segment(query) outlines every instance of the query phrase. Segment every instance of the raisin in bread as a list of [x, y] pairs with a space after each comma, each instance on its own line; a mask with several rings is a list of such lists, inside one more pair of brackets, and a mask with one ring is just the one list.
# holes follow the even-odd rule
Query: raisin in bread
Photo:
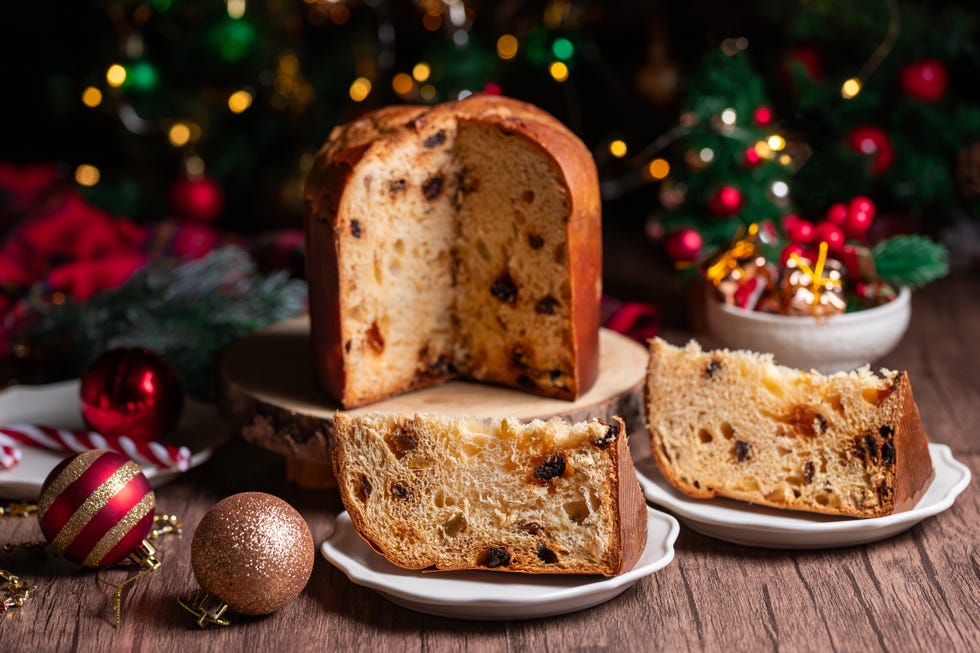
[[512, 418], [491, 421], [424, 414], [408, 416], [376, 412], [353, 417], [337, 413], [333, 464], [342, 500], [359, 535], [392, 563], [405, 568], [442, 570], [485, 569], [513, 572], [616, 575], [633, 567], [646, 543], [646, 505], [633, 469], [624, 424], [619, 418], [571, 424], [560, 419], [523, 424]]
[[928, 447], [907, 373], [882, 370], [883, 378], [865, 369], [826, 376], [775, 365], [771, 356], [744, 351], [704, 351], [693, 341], [681, 349], [658, 339], [650, 340], [651, 355], [646, 389], [647, 419], [655, 460], [666, 479], [679, 490], [693, 497], [710, 498], [718, 495], [779, 508], [862, 517], [875, 517], [913, 508], [934, 476]]
[[319, 387], [347, 409], [457, 376], [514, 387], [551, 398], [573, 399], [589, 388], [597, 375], [601, 254], [600, 209], [596, 168], [586, 146], [555, 118], [530, 105], [502, 97], [477, 96], [429, 108], [409, 106], [385, 108], [335, 130], [318, 154], [306, 183], [305, 229], [314, 363]]

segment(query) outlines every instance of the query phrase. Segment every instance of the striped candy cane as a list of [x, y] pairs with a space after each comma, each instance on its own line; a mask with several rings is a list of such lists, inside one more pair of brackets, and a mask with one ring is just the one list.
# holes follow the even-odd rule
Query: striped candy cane
[[151, 465], [164, 469], [175, 468], [183, 472], [189, 467], [191, 455], [188, 447], [176, 447], [153, 442], [135, 441], [127, 436], [107, 437], [95, 432], [66, 430], [48, 426], [24, 424], [16, 424], [0, 428], [0, 467], [9, 468], [15, 466], [20, 459], [20, 453], [16, 447], [20, 444], [56, 451], [68, 451], [77, 453], [93, 449], [105, 449], [126, 455], [141, 465]]

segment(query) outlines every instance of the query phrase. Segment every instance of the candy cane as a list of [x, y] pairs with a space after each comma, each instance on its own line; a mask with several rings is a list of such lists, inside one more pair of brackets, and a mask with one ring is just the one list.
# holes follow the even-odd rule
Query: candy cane
[[16, 465], [21, 456], [15, 445], [22, 444], [54, 451], [69, 451], [77, 453], [92, 449], [105, 449], [126, 455], [138, 463], [152, 465], [164, 469], [175, 468], [183, 472], [189, 468], [191, 455], [188, 447], [176, 447], [153, 442], [135, 441], [127, 436], [109, 437], [95, 432], [66, 430], [47, 426], [23, 424], [17, 424], [0, 428], [0, 467], [8, 469]]

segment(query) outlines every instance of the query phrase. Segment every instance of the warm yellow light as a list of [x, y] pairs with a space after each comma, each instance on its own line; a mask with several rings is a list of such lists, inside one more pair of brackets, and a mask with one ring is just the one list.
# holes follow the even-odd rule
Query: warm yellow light
[[425, 101], [429, 101], [435, 98], [436, 90], [434, 86], [427, 84], [420, 88], [419, 93], [420, 97]]
[[769, 145], [766, 141], [759, 141], [755, 143], [754, 149], [757, 155], [761, 158], [769, 159], [773, 157], [773, 152]]
[[781, 154], [778, 160], [781, 165], [788, 166], [792, 161], [791, 155], [786, 154]]
[[191, 133], [189, 126], [184, 123], [179, 122], [173, 124], [170, 128], [168, 134], [168, 138], [171, 144], [176, 147], [179, 147], [187, 144], [190, 139]]
[[648, 165], [647, 169], [651, 177], [655, 179], [663, 179], [668, 176], [670, 169], [669, 163], [664, 159], [658, 158], [651, 161]]
[[100, 173], [99, 169], [92, 165], [86, 164], [82, 164], [77, 167], [75, 171], [75, 179], [78, 184], [83, 186], [90, 187], [96, 185], [100, 179]]
[[414, 85], [412, 77], [405, 73], [397, 73], [392, 80], [392, 87], [395, 92], [402, 95], [410, 93]]
[[233, 19], [239, 19], [244, 16], [246, 7], [246, 0], [226, 0], [226, 8], [228, 16]]
[[627, 152], [627, 146], [625, 142], [621, 140], [613, 140], [609, 145], [609, 151], [611, 155], [617, 158], [621, 158], [625, 156]]
[[97, 107], [101, 102], [103, 97], [101, 91], [95, 87], [89, 86], [83, 91], [82, 98], [82, 102], [87, 106], [91, 108]]
[[850, 78], [843, 83], [841, 90], [842, 97], [845, 99], [850, 99], [858, 95], [862, 87], [860, 80], [856, 78]]
[[245, 111], [251, 106], [253, 99], [252, 94], [246, 90], [240, 90], [231, 94], [228, 99], [228, 108], [234, 113], [239, 114]]
[[772, 134], [767, 140], [767, 144], [769, 148], [773, 151], [781, 151], [785, 147], [786, 143], [785, 139], [781, 136], [777, 134]]
[[119, 87], [125, 82], [127, 75], [126, 69], [122, 65], [114, 64], [108, 68], [106, 75], [107, 83], [113, 87]]
[[412, 76], [415, 80], [421, 83], [427, 81], [431, 74], [431, 68], [426, 62], [419, 62], [413, 67]]
[[549, 66], [549, 72], [554, 79], [559, 82], [563, 82], [567, 80], [569, 75], [569, 71], [567, 66], [565, 63], [556, 61]]
[[372, 86], [370, 81], [363, 77], [359, 77], [352, 83], [349, 90], [349, 94], [352, 100], [359, 102], [365, 100], [370, 93]]
[[518, 41], [516, 37], [510, 34], [503, 34], [497, 41], [496, 47], [498, 56], [502, 59], [509, 60], [516, 56], [518, 49]]

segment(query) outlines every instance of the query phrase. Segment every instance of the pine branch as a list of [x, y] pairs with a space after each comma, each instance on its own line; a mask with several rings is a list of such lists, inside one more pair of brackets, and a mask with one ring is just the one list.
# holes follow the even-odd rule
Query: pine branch
[[946, 248], [922, 236], [898, 236], [881, 242], [873, 248], [872, 252], [878, 277], [882, 280], [895, 285], [918, 288], [947, 275], [949, 271], [949, 256]]

